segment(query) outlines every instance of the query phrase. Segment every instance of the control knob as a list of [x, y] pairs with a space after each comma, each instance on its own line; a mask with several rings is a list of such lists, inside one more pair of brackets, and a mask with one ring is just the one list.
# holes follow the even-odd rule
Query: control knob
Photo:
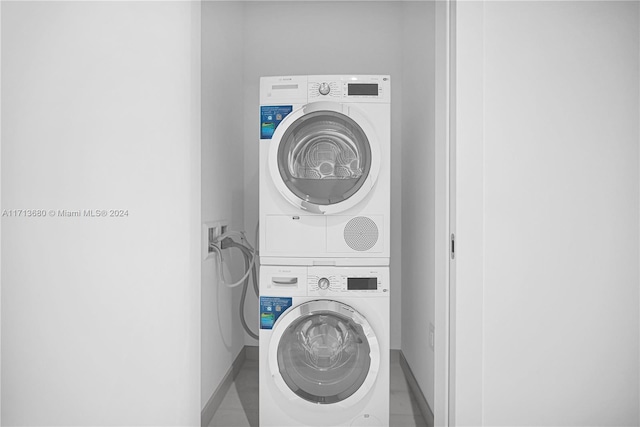
[[328, 83], [324, 82], [319, 85], [319, 92], [321, 95], [325, 95], [329, 94], [330, 90], [330, 87]]
[[320, 280], [319, 278], [318, 285], [319, 289], [324, 290], [325, 290], [329, 289], [330, 285], [330, 281], [326, 278], [321, 278]]

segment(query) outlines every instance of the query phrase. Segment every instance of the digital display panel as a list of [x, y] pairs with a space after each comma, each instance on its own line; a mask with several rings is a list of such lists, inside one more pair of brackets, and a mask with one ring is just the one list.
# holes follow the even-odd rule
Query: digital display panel
[[351, 83], [353, 84], [348, 84], [348, 95], [376, 96], [378, 96], [378, 84]]
[[347, 290], [377, 290], [377, 277], [372, 277], [370, 278], [347, 278]]

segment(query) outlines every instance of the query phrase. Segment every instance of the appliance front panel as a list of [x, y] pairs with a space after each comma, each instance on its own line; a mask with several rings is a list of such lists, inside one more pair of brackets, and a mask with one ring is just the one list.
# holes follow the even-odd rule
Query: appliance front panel
[[[333, 261], [334, 265], [344, 264], [341, 258], [368, 259], [358, 263], [362, 265], [381, 265], [378, 259], [389, 258], [390, 162], [390, 76], [354, 75], [313, 75], [301, 76], [262, 77], [260, 87], [259, 249], [263, 263], [277, 264], [276, 258], [300, 259], [300, 266]], [[325, 217], [324, 230], [318, 229], [322, 221], [302, 217]], [[361, 127], [364, 138], [355, 128], [350, 121]], [[282, 142], [288, 128], [289, 145]], [[357, 162], [347, 162], [355, 152]], [[324, 134], [321, 130], [328, 121], [330, 125]], [[304, 117], [309, 117], [308, 128], [306, 124]], [[334, 117], [346, 117], [340, 121]]]
[[321, 252], [326, 252], [326, 216], [302, 215], [267, 215], [264, 223], [266, 250], [270, 253], [289, 253], [294, 252], [300, 255]]

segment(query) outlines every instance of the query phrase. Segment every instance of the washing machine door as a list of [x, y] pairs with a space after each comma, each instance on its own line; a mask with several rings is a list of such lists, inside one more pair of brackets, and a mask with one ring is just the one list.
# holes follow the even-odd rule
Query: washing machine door
[[365, 318], [350, 306], [339, 302], [328, 300], [318, 300], [305, 303], [292, 309], [280, 318], [274, 327], [269, 354], [269, 366], [275, 382], [291, 402], [302, 399], [313, 404], [334, 404], [341, 407], [349, 407], [357, 403], [370, 391], [379, 371], [380, 361], [380, 354], [378, 341], [373, 330]]
[[323, 101], [311, 103], [289, 114], [276, 129], [273, 136], [269, 154], [269, 169], [274, 183], [286, 200], [302, 210], [322, 214], [330, 214], [344, 211], [354, 206], [365, 198], [373, 188], [380, 168], [380, 148], [373, 128], [369, 121], [357, 108], [351, 105]]

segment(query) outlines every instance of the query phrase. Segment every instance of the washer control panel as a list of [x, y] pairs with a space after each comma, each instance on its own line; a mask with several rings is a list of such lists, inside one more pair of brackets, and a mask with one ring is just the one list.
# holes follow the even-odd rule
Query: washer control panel
[[388, 277], [388, 271], [378, 268], [356, 267], [336, 267], [332, 268], [310, 267], [308, 271], [307, 280], [307, 289], [309, 295], [353, 294], [368, 295], [388, 295], [389, 290]]
[[389, 266], [372, 266], [368, 267], [354, 266], [274, 266], [266, 265], [260, 267], [260, 294], [273, 297], [278, 296], [288, 297], [303, 296], [347, 296], [388, 297], [390, 291]]

